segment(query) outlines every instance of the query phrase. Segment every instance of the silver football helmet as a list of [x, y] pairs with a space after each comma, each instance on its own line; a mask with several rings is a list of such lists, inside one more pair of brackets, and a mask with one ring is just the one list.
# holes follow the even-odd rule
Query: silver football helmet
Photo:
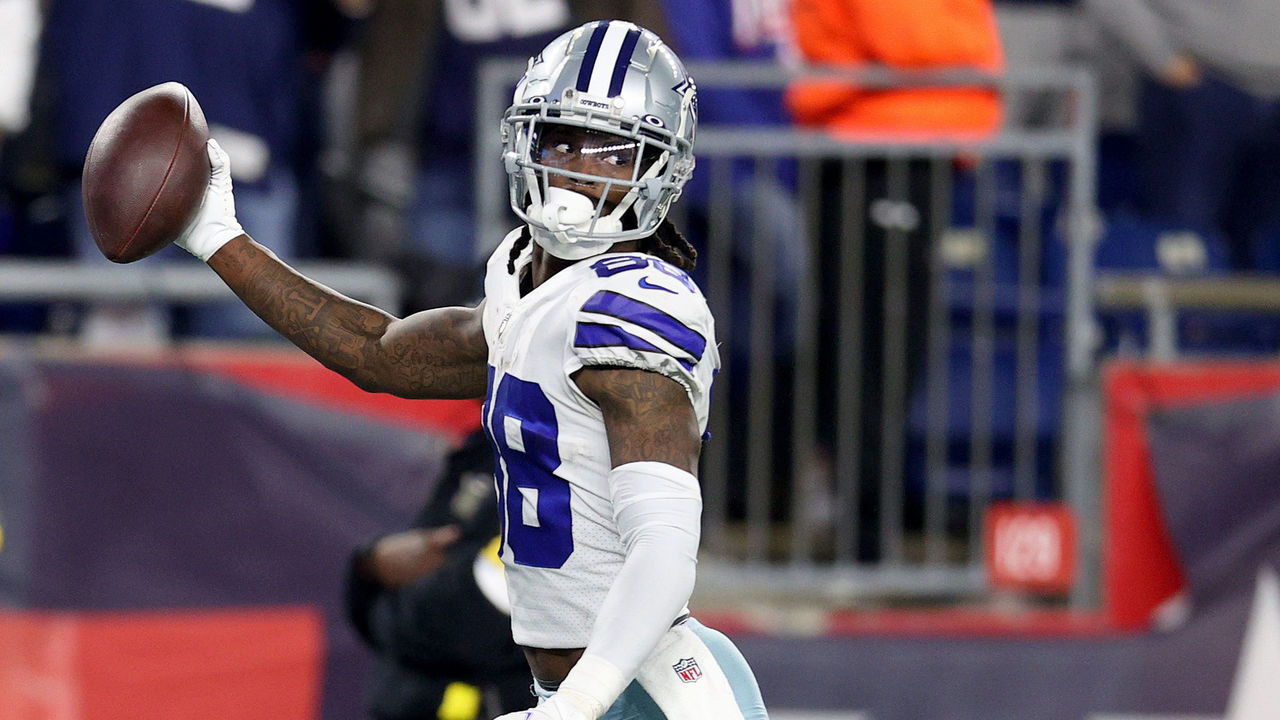
[[[653, 33], [626, 21], [592, 21], [559, 37], [533, 58], [515, 90], [513, 103], [503, 117], [504, 160], [512, 210], [529, 226], [534, 240], [552, 255], [575, 261], [606, 251], [614, 242], [642, 238], [655, 232], [694, 169], [692, 149], [697, 118], [696, 89], [681, 60]], [[550, 125], [565, 125], [615, 136], [637, 150], [629, 179], [621, 179], [572, 171], [540, 161], [540, 140]], [[597, 184], [603, 190], [597, 199], [551, 185], [552, 175]], [[620, 187], [626, 191], [610, 209], [609, 196], [618, 197]]]

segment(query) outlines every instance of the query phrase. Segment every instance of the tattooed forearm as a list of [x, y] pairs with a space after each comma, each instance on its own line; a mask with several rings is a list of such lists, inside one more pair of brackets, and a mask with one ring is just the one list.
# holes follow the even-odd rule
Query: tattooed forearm
[[242, 300], [271, 327], [327, 367], [347, 377], [363, 389], [411, 397], [478, 397], [484, 390], [486, 349], [476, 309], [444, 308], [398, 320], [386, 312], [345, 297], [296, 273], [263, 247], [244, 236], [215, 253], [209, 264]]
[[700, 443], [699, 427], [692, 405], [683, 387], [673, 380], [657, 373], [641, 370], [618, 368], [588, 368], [580, 372], [574, 379], [587, 396], [599, 405], [604, 415], [613, 466], [617, 466], [628, 462], [651, 461], [665, 462], [696, 474]]
[[388, 372], [398, 378], [406, 388], [405, 396], [414, 397], [482, 397], [486, 386], [487, 348], [480, 322], [480, 311], [470, 308], [451, 307], [436, 309], [416, 314], [391, 326], [385, 334], [381, 346], [385, 353], [384, 361]]

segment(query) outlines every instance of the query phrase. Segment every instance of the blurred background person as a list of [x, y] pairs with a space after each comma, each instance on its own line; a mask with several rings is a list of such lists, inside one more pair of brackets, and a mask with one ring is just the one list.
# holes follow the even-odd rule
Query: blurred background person
[[521, 2], [425, 2], [421, 0], [377, 0], [359, 45], [358, 80], [354, 110], [353, 146], [348, 166], [352, 225], [338, 243], [346, 256], [383, 263], [403, 274], [409, 282], [409, 310], [468, 302], [479, 296], [480, 261], [474, 238], [472, 194], [476, 125], [474, 114], [476, 80], [483, 60], [501, 56], [528, 57], [569, 26], [571, 16], [567, 0], [525, 0]]
[[[854, 170], [841, 160], [823, 161], [818, 229], [823, 256], [816, 259], [822, 269], [819, 311], [820, 327], [838, 328], [843, 308], [854, 314], [861, 352], [857, 433], [860, 517], [857, 556], [866, 561], [878, 557], [878, 524], [901, 519], [877, 517], [885, 443], [898, 444], [905, 427], [885, 428], [885, 417], [901, 417], [923, 357], [933, 246], [930, 159], [909, 153], [895, 160], [875, 153]], [[796, 52], [803, 63], [851, 70], [913, 72], [960, 69], [993, 74], [1001, 72], [1004, 61], [992, 0], [792, 0], [790, 17]], [[1002, 119], [999, 93], [990, 86], [878, 87], [849, 80], [818, 80], [801, 78], [789, 86], [785, 100], [796, 124], [851, 143], [905, 143], [944, 140], [978, 140], [998, 130]], [[827, 447], [815, 459], [817, 465], [830, 468], [836, 421], [835, 392], [819, 397], [819, 438]], [[838, 387], [835, 333], [828, 333], [821, 352], [819, 387]], [[841, 246], [855, 242], [860, 286], [841, 288], [839, 275]], [[845, 187], [861, 182], [860, 223], [846, 228]], [[903, 374], [905, 386], [893, 389], [884, 380], [889, 369]]]
[[1139, 211], [1170, 229], [1191, 230], [1210, 243], [1224, 243], [1231, 270], [1280, 272], [1280, 43], [1275, 42], [1274, 29], [1280, 26], [1280, 4], [1267, 0], [1083, 0], [1082, 9], [1140, 65], [1136, 125]]
[[39, 0], [0, 0], [0, 152], [3, 152], [4, 139], [25, 129], [30, 119], [30, 102], [32, 86], [34, 81], [38, 42], [41, 28]]
[[[32, 192], [32, 186], [39, 184], [39, 179], [28, 177], [26, 157], [33, 138], [39, 136], [39, 127], [32, 128], [33, 97], [42, 20], [40, 0], [0, 0], [0, 255], [29, 253], [33, 245], [32, 232], [27, 228], [30, 200], [39, 192]], [[37, 307], [0, 306], [0, 330], [27, 330], [40, 325], [44, 311]]]
[[[1004, 60], [992, 0], [905, 0], [895, 3], [879, 3], [868, 0], [792, 0], [791, 19], [798, 57], [809, 64], [868, 70], [879, 67], [897, 71], [967, 69], [995, 74], [1003, 69]], [[843, 80], [828, 82], [801, 81], [789, 88], [788, 105], [798, 125], [822, 129], [851, 140], [935, 140], [941, 138], [982, 139], [999, 128], [1001, 116], [999, 95], [990, 87], [871, 87]]]
[[380, 537], [352, 553], [346, 581], [346, 608], [351, 625], [378, 657], [370, 688], [369, 715], [373, 720], [462, 720], [485, 719], [528, 706], [532, 698], [528, 668], [522, 652], [512, 641], [504, 574], [495, 548], [499, 530], [497, 498], [493, 478], [494, 453], [483, 432], [477, 429], [451, 455], [428, 500], [409, 529]]
[[[198, 99], [210, 124], [210, 131], [236, 160], [237, 181], [244, 190], [239, 210], [281, 239], [278, 251], [285, 257], [297, 257], [304, 249], [298, 238], [296, 213], [300, 195], [299, 172], [305, 165], [319, 115], [312, 88], [323, 68], [314, 52], [337, 38], [330, 28], [340, 21], [334, 5], [293, 0], [140, 0], [124, 3], [101, 0], [52, 0], [46, 20], [41, 59], [41, 80], [48, 83], [52, 141], [50, 161], [62, 184], [73, 254], [87, 262], [104, 263], [87, 229], [80, 202], [79, 175], [87, 148], [102, 119], [127, 96], [167, 80], [184, 83]], [[170, 326], [169, 308], [158, 304], [99, 304], [89, 306], [80, 321], [80, 335], [89, 342], [162, 341]], [[269, 329], [233, 301], [191, 308], [184, 316], [187, 332], [205, 337], [269, 337]]]

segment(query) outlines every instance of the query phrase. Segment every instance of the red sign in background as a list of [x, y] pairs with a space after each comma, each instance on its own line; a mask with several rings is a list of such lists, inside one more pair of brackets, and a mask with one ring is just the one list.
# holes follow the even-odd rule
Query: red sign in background
[[992, 586], [999, 588], [1049, 593], [1067, 593], [1074, 581], [1076, 566], [1076, 528], [1073, 515], [1066, 506], [1056, 503], [1018, 503], [1007, 502], [993, 504], [987, 514], [985, 525], [986, 566]]

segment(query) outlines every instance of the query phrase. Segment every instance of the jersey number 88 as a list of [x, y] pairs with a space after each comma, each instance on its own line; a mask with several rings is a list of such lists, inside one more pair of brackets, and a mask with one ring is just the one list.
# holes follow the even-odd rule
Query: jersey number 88
[[573, 551], [570, 491], [568, 482], [552, 474], [561, 462], [557, 443], [558, 427], [553, 405], [537, 384], [506, 375], [490, 395], [491, 408], [486, 406], [487, 429], [499, 455], [495, 471], [502, 531], [516, 564], [547, 568], [561, 568]]

